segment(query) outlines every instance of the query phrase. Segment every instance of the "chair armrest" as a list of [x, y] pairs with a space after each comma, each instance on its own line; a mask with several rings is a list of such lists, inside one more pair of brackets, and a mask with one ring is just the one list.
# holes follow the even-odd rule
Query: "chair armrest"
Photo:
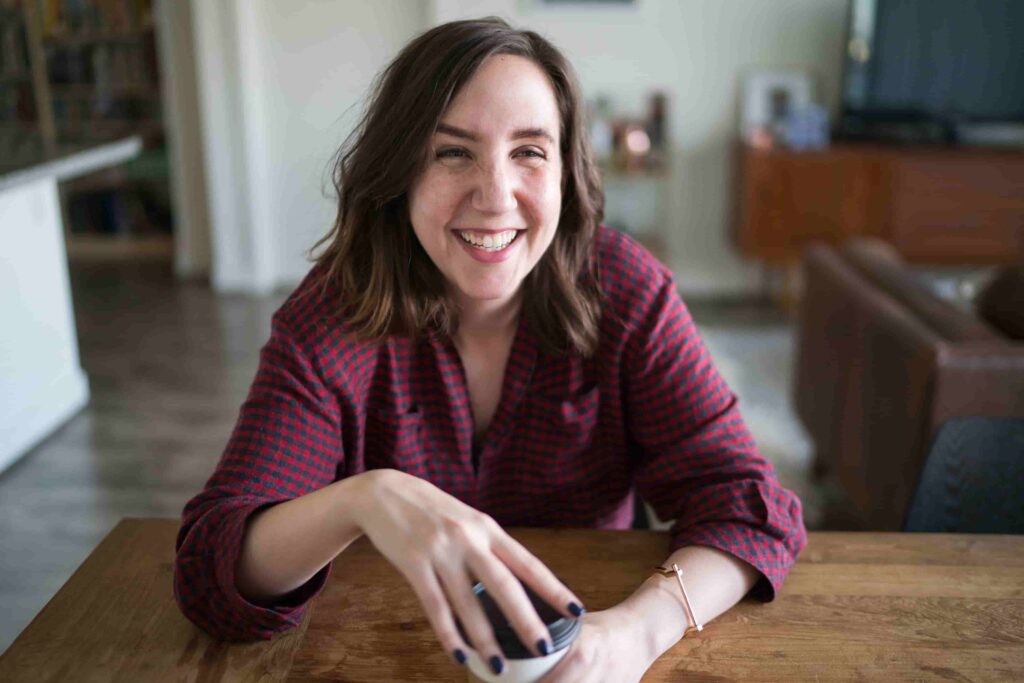
[[944, 422], [954, 417], [965, 416], [1024, 417], [1024, 344], [973, 342], [957, 344], [941, 344], [936, 351], [936, 367], [929, 434], [934, 435]]

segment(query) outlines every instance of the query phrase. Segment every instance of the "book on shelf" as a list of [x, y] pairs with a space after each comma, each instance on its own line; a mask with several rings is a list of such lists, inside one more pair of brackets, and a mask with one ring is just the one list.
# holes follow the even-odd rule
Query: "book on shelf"
[[136, 237], [141, 234], [170, 233], [170, 205], [158, 58], [152, 0], [0, 0], [0, 168], [35, 164], [53, 154], [65, 154], [131, 135], [142, 136], [146, 150], [146, 164], [125, 163], [104, 176], [91, 175], [60, 184], [68, 209], [69, 229], [77, 235]]
[[42, 25], [44, 38], [68, 35], [87, 34], [99, 31], [108, 32], [126, 32], [151, 28], [153, 21], [152, 0], [43, 0]]
[[19, 21], [21, 15], [9, 15], [5, 12], [0, 17], [0, 77], [10, 81], [30, 78], [27, 51], [27, 43], [23, 21]]

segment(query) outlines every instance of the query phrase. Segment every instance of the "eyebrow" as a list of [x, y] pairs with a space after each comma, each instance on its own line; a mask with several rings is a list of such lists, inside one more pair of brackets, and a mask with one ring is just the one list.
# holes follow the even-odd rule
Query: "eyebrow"
[[[514, 130], [509, 139], [514, 140], [528, 138], [543, 138], [554, 144], [555, 140], [551, 134], [543, 128], [524, 128]], [[479, 140], [478, 136], [470, 131], [447, 124], [439, 123], [435, 133], [443, 133], [455, 137], [469, 140], [475, 142]]]

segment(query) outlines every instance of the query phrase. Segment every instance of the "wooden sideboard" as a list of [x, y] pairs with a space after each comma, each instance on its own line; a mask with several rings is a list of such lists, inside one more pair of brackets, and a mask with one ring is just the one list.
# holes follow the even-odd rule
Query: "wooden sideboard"
[[992, 264], [1024, 261], [1024, 151], [847, 144], [837, 144], [825, 150], [802, 152], [778, 149], [765, 150], [739, 145], [737, 206], [735, 211], [734, 240], [742, 255], [773, 265], [793, 264], [809, 241], [822, 240], [835, 244], [854, 236], [877, 236], [893, 244], [911, 262], [941, 264]]

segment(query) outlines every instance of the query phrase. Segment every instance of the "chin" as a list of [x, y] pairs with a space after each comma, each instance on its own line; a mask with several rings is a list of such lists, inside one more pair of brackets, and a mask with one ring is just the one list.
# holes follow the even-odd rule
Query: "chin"
[[475, 286], [465, 287], [460, 288], [463, 296], [469, 300], [484, 302], [492, 302], [506, 300], [514, 296], [520, 288], [521, 283], [497, 285], [491, 286], [480, 286], [478, 282]]
[[464, 291], [465, 298], [469, 300], [484, 302], [491, 302], [507, 300], [514, 296], [516, 290], [512, 289], [505, 289], [498, 291], [494, 290], [478, 291]]

